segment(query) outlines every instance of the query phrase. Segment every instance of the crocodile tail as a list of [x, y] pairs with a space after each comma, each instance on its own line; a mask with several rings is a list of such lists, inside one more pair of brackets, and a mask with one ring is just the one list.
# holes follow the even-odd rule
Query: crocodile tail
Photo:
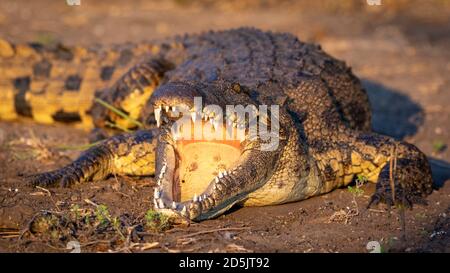
[[21, 44], [16, 44], [0, 39], [0, 120], [12, 120], [22, 116], [28, 116], [40, 123], [50, 124], [56, 121], [81, 121], [81, 126], [87, 129], [93, 128], [93, 123], [88, 111], [92, 106], [94, 97], [97, 92], [111, 85], [135, 63], [147, 55], [154, 54], [159, 48], [148, 43], [104, 46], [80, 47], [69, 47], [61, 44], [51, 45], [45, 45], [37, 43]]

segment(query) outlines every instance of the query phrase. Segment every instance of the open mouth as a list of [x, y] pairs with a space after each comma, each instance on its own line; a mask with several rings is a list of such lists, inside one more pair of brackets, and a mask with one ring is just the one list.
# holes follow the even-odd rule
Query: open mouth
[[[158, 156], [156, 173], [157, 185], [154, 192], [154, 205], [156, 209], [174, 211], [189, 219], [196, 219], [200, 214], [212, 213], [216, 210], [220, 209], [220, 205], [229, 194], [231, 182], [239, 169], [239, 160], [243, 152], [245, 138], [229, 140], [225, 138], [212, 140], [203, 138], [197, 139], [193, 137], [188, 139], [182, 138], [180, 133], [167, 130], [179, 117], [175, 107], [155, 106], [155, 115], [158, 125], [164, 127], [163, 132], [158, 141], [157, 156]], [[224, 135], [230, 132], [234, 137], [240, 134], [239, 130], [244, 130], [244, 136], [246, 131], [235, 122], [231, 121], [231, 130], [227, 130], [225, 125], [217, 124], [213, 116], [203, 112], [199, 113], [193, 113], [188, 126], [183, 126], [183, 131], [190, 130], [188, 134], [192, 134], [194, 127], [215, 132]], [[198, 115], [198, 120], [194, 115]]]

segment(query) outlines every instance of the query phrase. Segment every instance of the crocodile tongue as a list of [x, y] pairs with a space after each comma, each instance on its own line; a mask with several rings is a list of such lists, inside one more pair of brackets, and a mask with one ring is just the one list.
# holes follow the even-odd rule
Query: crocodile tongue
[[239, 145], [239, 141], [177, 141], [177, 152], [180, 157], [177, 179], [174, 184], [174, 199], [182, 202], [193, 199], [195, 195], [201, 194], [207, 190], [210, 183], [221, 172], [231, 169], [238, 160], [241, 153]]

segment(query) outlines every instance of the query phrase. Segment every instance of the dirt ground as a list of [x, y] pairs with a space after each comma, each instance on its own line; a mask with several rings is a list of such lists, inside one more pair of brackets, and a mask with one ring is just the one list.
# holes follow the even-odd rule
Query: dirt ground
[[[346, 61], [363, 81], [368, 91], [373, 108], [373, 127], [375, 131], [409, 141], [426, 153], [432, 162], [435, 189], [428, 199], [428, 206], [417, 206], [410, 210], [378, 208], [366, 210], [366, 205], [374, 189], [374, 185], [364, 185], [360, 195], [343, 188], [329, 194], [300, 202], [268, 207], [238, 208], [218, 218], [187, 226], [179, 225], [163, 232], [149, 230], [144, 226], [146, 211], [152, 206], [151, 199], [155, 183], [152, 177], [141, 179], [118, 176], [102, 182], [81, 184], [71, 189], [51, 188], [31, 188], [24, 185], [24, 176], [64, 166], [81, 153], [72, 147], [88, 143], [88, 134], [65, 124], [49, 126], [36, 124], [29, 120], [13, 122], [0, 122], [0, 252], [68, 252], [67, 243], [72, 240], [80, 241], [82, 252], [110, 251], [145, 252], [369, 252], [368, 242], [379, 241], [384, 252], [450, 252], [450, 130], [450, 91], [450, 3], [445, 1], [381, 1], [382, 6], [369, 6], [363, 1], [195, 1], [105, 1], [81, 0], [81, 6], [67, 6], [64, 0], [20, 1], [0, 1], [0, 37], [16, 42], [37, 41], [61, 41], [67, 44], [115, 43], [156, 39], [169, 35], [242, 26], [254, 26], [267, 30], [292, 32], [303, 40], [318, 43], [329, 53]], [[83, 224], [73, 222], [73, 217], [84, 217]], [[100, 203], [108, 211], [98, 212]]]

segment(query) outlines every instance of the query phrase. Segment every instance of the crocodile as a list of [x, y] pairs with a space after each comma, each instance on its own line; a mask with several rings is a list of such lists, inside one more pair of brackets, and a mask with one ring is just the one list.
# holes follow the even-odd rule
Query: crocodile
[[[59, 169], [31, 176], [27, 181], [32, 185], [49, 186], [53, 185], [70, 186], [79, 182], [100, 180], [112, 175], [154, 175], [157, 184], [152, 195], [154, 208], [161, 212], [197, 221], [217, 217], [236, 205], [245, 206], [266, 206], [298, 201], [326, 193], [354, 182], [360, 177], [377, 184], [368, 206], [380, 203], [410, 207], [414, 204], [424, 204], [426, 196], [432, 192], [431, 170], [426, 157], [415, 145], [371, 132], [371, 110], [367, 95], [360, 81], [346, 64], [323, 51], [319, 45], [303, 42], [289, 33], [266, 32], [251, 27], [171, 37], [158, 44], [145, 44], [134, 54], [135, 47], [128, 51], [130, 67], [124, 74], [108, 82], [93, 80], [99, 73], [77, 91], [90, 90], [88, 106], [63, 112], [78, 112], [89, 128], [105, 126], [106, 121], [132, 127], [126, 119], [122, 119], [92, 100], [97, 97], [139, 119], [146, 125], [140, 130], [110, 137], [86, 151], [70, 164]], [[23, 83], [15, 78], [10, 87], [15, 100], [2, 109], [2, 115], [24, 107], [39, 116], [39, 109], [33, 110], [26, 99], [31, 87], [30, 78]], [[182, 130], [190, 132], [193, 126], [223, 135], [230, 133], [238, 138], [185, 138], [181, 134], [180, 120], [186, 122]], [[242, 105], [247, 110], [243, 116], [232, 114], [225, 117], [208, 106], [224, 109], [231, 105]], [[95, 54], [87, 62], [94, 62], [96, 68], [104, 66], [113, 59], [122, 59], [115, 49], [113, 58], [95, 63], [100, 58]], [[270, 129], [277, 128], [275, 136], [271, 131], [256, 133], [250, 125], [255, 118], [259, 118], [258, 130], [265, 126]], [[53, 67], [41, 81], [52, 83]], [[31, 71], [33, 79], [43, 75], [41, 67]], [[271, 149], [264, 149], [269, 143], [271, 136], [278, 141]], [[12, 60], [19, 48], [12, 46], [10, 55]], [[59, 92], [67, 93], [67, 77], [66, 84]], [[46, 49], [49, 54], [55, 54], [55, 49]], [[8, 69], [8, 64], [1, 64], [2, 69]], [[199, 106], [196, 101], [199, 97], [203, 103]], [[54, 119], [40, 119], [49, 122]]]

